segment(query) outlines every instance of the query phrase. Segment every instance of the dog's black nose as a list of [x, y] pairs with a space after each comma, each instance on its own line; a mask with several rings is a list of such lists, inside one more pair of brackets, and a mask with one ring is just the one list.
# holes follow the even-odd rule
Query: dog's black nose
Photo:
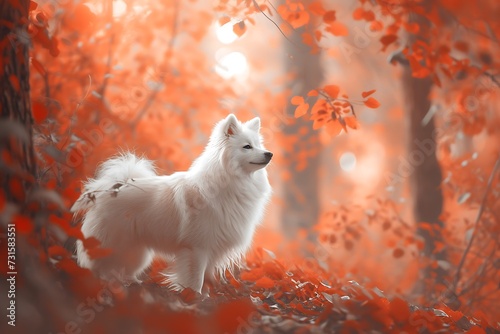
[[270, 161], [273, 156], [273, 153], [271, 152], [265, 152], [264, 154], [268, 162], [269, 161]]

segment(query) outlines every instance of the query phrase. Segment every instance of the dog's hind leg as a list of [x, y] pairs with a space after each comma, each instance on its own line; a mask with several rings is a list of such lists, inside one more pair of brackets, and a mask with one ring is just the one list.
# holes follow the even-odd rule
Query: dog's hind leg
[[202, 250], [185, 248], [176, 255], [175, 262], [175, 282], [173, 282], [177, 287], [188, 288], [188, 287], [199, 293], [201, 293], [204, 280], [205, 272], [208, 262], [208, 254]]
[[112, 249], [112, 253], [108, 256], [91, 260], [89, 268], [103, 278], [107, 280], [118, 280], [126, 284], [135, 283], [140, 283], [138, 277], [150, 264], [153, 257], [153, 253], [144, 247], [137, 246], [135, 247], [130, 247], [127, 249]]

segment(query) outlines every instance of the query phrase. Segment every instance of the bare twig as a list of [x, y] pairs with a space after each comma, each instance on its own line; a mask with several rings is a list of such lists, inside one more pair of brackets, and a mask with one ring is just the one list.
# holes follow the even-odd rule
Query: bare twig
[[[177, 35], [179, 16], [179, 1], [174, 1], [174, 16], [172, 28], [172, 36], [169, 42], [168, 47], [166, 52], [165, 65], [168, 66], [170, 62], [173, 51], [174, 43]], [[142, 108], [135, 117], [130, 124], [132, 129], [134, 129], [142, 118], [146, 113], [154, 101], [158, 93], [158, 89], [156, 88], [151, 91], [151, 92]], [[163, 82], [165, 77], [164, 69], [161, 69], [158, 82]]]
[[[107, 58], [106, 65], [106, 69], [103, 81], [97, 92], [101, 97], [103, 100], [107, 86], [109, 79], [109, 75], [111, 71], [111, 67], [113, 58], [114, 45], [115, 35], [115, 31], [111, 28], [111, 34], [109, 38], [109, 45]], [[113, 24], [113, 0], [108, 0], [107, 13], [107, 17], [111, 25]]]
[[[479, 284], [481, 289], [482, 285], [479, 281], [478, 283], [476, 278], [481, 276], [485, 272], [488, 270], [492, 269], [493, 265], [490, 260], [493, 255], [495, 254], [496, 250], [497, 249], [493, 248], [489, 255], [484, 257], [478, 256], [476, 253], [476, 257], [483, 258], [483, 262], [479, 268], [475, 277], [471, 277], [468, 282], [462, 286], [466, 286], [461, 290], [459, 295], [462, 296], [469, 292], [469, 291], [473, 289], [480, 290], [475, 287]], [[478, 295], [476, 294], [480, 292], [476, 291], [477, 293], [473, 293], [473, 295]]]
[[89, 79], [89, 83], [87, 87], [87, 90], [82, 98], [77, 102], [76, 107], [73, 111], [73, 112], [70, 118], [70, 125], [67, 131], [68, 135], [66, 139], [62, 145], [60, 146], [62, 150], [66, 146], [68, 142], [68, 141], [71, 136], [72, 131], [75, 124], [75, 117], [76, 113], [81, 106], [89, 95], [92, 84], [92, 78], [89, 73], [88, 77]]
[[[276, 26], [276, 27], [286, 40], [288, 41], [296, 47], [298, 46], [293, 42], [293, 41], [289, 39], [276, 22], [269, 17], [261, 8], [257, 2], [256, 0], [253, 0], [253, 3], [256, 8], [257, 9], [262, 13], [264, 17], [268, 20], [274, 25]], [[276, 10], [273, 5], [269, 2], [271, 6], [272, 7]], [[294, 30], [293, 28], [292, 26], [292, 30]]]
[[[109, 189], [96, 190], [83, 193], [77, 200], [76, 202], [80, 202], [80, 201], [84, 200], [88, 201], [89, 200], [95, 203], [96, 199], [96, 194], [103, 193], [109, 193], [113, 196], [116, 197], [118, 193], [119, 193], [121, 189], [127, 186], [131, 186], [134, 187], [143, 192], [147, 192], [145, 190], [138, 186], [132, 183], [129, 183], [129, 180], [128, 180], [124, 182], [118, 181]], [[133, 179], [129, 179], [133, 182], [135, 182], [135, 180]]]
[[99, 96], [100, 95], [101, 99], [104, 99], [104, 97], [109, 79], [110, 78], [111, 66], [112, 64], [114, 47], [113, 47], [115, 36], [115, 35], [114, 31], [110, 37], [108, 55], [107, 59], [106, 70], [103, 81], [98, 91]]
[[484, 211], [489, 191], [492, 185], [494, 177], [500, 165], [500, 155], [497, 159], [489, 178], [479, 209], [474, 225], [474, 229], [473, 230], [472, 235], [459, 263], [455, 277], [453, 285], [453, 292], [456, 293], [457, 286], [460, 280], [461, 276], [461, 271], [464, 265], [466, 259], [473, 243], [477, 234], [477, 230], [479, 226], [480, 220]]

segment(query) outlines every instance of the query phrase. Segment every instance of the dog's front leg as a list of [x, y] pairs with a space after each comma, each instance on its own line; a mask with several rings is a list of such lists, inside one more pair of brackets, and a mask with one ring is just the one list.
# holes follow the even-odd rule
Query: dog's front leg
[[176, 273], [178, 281], [177, 284], [185, 288], [189, 287], [195, 291], [201, 293], [206, 269], [208, 261], [208, 253], [198, 249], [187, 249], [187, 248], [180, 251], [176, 258]]

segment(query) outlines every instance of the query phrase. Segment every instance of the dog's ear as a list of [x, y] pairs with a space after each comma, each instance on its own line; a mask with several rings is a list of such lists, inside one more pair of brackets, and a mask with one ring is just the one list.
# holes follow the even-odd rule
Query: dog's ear
[[245, 123], [245, 124], [248, 128], [253, 130], [257, 132], [261, 131], [260, 130], [261, 122], [259, 117], [256, 117], [251, 120]]
[[239, 123], [235, 115], [233, 114], [231, 114], [227, 116], [225, 120], [224, 130], [224, 134], [227, 136], [231, 136], [235, 134], [239, 131]]

